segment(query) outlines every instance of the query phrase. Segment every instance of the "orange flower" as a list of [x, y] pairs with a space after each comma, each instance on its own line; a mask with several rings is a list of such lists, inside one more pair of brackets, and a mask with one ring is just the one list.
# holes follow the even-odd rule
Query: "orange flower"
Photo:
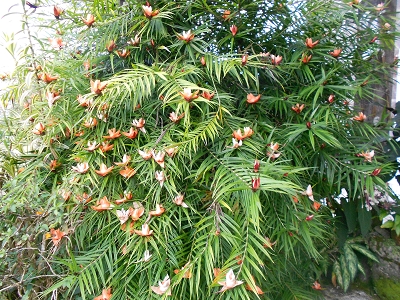
[[192, 102], [191, 101], [198, 98], [199, 97], [198, 95], [199, 91], [197, 91], [193, 93], [192, 92], [190, 88], [184, 88], [183, 91], [183, 93], [181, 92], [178, 93], [188, 102]]
[[171, 112], [169, 117], [172, 122], [177, 123], [184, 117], [184, 113], [182, 113], [182, 114], [178, 116], [175, 112]]
[[51, 228], [50, 231], [51, 237], [54, 244], [56, 246], [60, 243], [61, 239], [67, 234], [64, 232], [60, 231], [60, 229], [56, 229]]
[[34, 134], [39, 135], [43, 135], [45, 132], [45, 125], [42, 124], [44, 123], [39, 122], [41, 123], [37, 123], [34, 127], [32, 131]]
[[315, 47], [319, 42], [319, 40], [318, 40], [314, 42], [313, 43], [312, 38], [306, 38], [306, 40], [305, 45], [309, 48], [311, 49]]
[[61, 37], [57, 37], [59, 38], [51, 39], [49, 37], [48, 41], [49, 40], [51, 47], [55, 49], [55, 50], [59, 50], [63, 48], [66, 45], [65, 41], [64, 43]]
[[251, 291], [255, 292], [255, 293], [260, 295], [264, 293], [259, 286], [255, 285], [255, 281], [254, 276], [252, 276], [253, 282], [254, 280], [255, 289], [250, 286], [250, 284], [247, 284], [245, 287], [245, 289]]
[[340, 53], [341, 55], [342, 49], [340, 48], [336, 49], [334, 49], [333, 52], [329, 52], [330, 55], [335, 58], [339, 57]]
[[183, 31], [182, 34], [183, 35], [179, 34], [177, 36], [179, 40], [182, 40], [188, 43], [192, 40], [193, 40], [193, 39], [195, 35], [192, 32], [191, 34], [191, 30], [187, 30], [189, 31]]
[[271, 54], [270, 56], [271, 60], [271, 63], [274, 65], [280, 65], [282, 61], [283, 57], [279, 55], [276, 56]]
[[158, 204], [157, 202], [156, 206], [156, 210], [152, 211], [149, 212], [149, 215], [152, 216], [161, 216], [165, 211], [165, 209], [162, 204]]
[[307, 56], [307, 55], [303, 53], [302, 60], [303, 63], [305, 64], [309, 63], [312, 57], [312, 55]]
[[233, 25], [231, 25], [230, 28], [230, 30], [233, 36], [235, 36], [236, 35], [238, 30], [237, 26]]
[[184, 196], [180, 193], [176, 196], [175, 197], [173, 201], [176, 205], [181, 206], [185, 208], [188, 208], [188, 206], [184, 201], [183, 203]]
[[131, 212], [131, 218], [133, 221], [137, 221], [143, 215], [145, 210], [143, 206], [139, 203], [137, 202], [133, 202], [133, 208], [130, 208]]
[[125, 154], [124, 155], [122, 161], [123, 162], [114, 162], [115, 165], [120, 166], [120, 167], [125, 166], [131, 161], [131, 157], [129, 155]]
[[111, 292], [111, 288], [107, 289], [103, 289], [102, 291], [102, 294], [94, 298], [93, 300], [110, 300], [112, 296]]
[[[184, 273], [182, 277], [183, 278], [188, 278], [188, 279], [192, 277], [192, 274], [190, 270], [188, 268]], [[181, 269], [175, 269], [174, 272], [176, 274], [180, 273], [182, 271], [188, 267], [189, 263], [190, 262], [186, 263]]]
[[211, 93], [206, 91], [203, 91], [202, 96], [204, 98], [208, 100], [212, 100], [214, 96], [214, 92]]
[[92, 81], [91, 79], [90, 83], [91, 87], [91, 92], [95, 94], [100, 95], [105, 88], [106, 88], [107, 84], [106, 82], [102, 82], [99, 80]]
[[227, 273], [225, 279], [225, 281], [219, 282], [217, 283], [223, 286], [221, 290], [219, 291], [220, 293], [225, 291], [226, 290], [231, 289], [243, 283], [243, 281], [236, 280], [236, 277], [232, 269], [230, 269]]
[[260, 94], [257, 96], [255, 96], [251, 93], [247, 95], [247, 99], [246, 102], [250, 104], [254, 104], [258, 102], [260, 100], [261, 96], [261, 94]]
[[108, 52], [113, 52], [115, 50], [116, 46], [115, 42], [113, 41], [115, 40], [113, 40], [109, 41], [106, 45], [106, 48]]
[[313, 207], [317, 212], [321, 206], [321, 203], [316, 201], [314, 201], [313, 203]]
[[85, 20], [82, 16], [82, 21], [89, 27], [91, 27], [95, 21], [95, 19], [93, 15], [92, 14], [88, 14]]
[[282, 154], [278, 152], [277, 153], [268, 151], [267, 151], [267, 156], [274, 160], [275, 159], [276, 159]]
[[237, 129], [239, 130], [233, 132], [233, 136], [236, 140], [240, 141], [246, 138], [251, 136], [254, 132], [253, 131], [250, 127], [244, 127], [244, 132], [242, 135], [241, 129]]
[[77, 200], [85, 204], [91, 201], [92, 199], [92, 197], [87, 193], [85, 192], [81, 195], [76, 195]]
[[206, 61], [204, 56], [202, 56], [200, 60], [200, 61], [202, 65], [202, 66], [206, 66]]
[[109, 144], [109, 142], [103, 142], [101, 146], [100, 144], [100, 147], [99, 147], [102, 152], [104, 153], [111, 150], [111, 148], [112, 150], [114, 145], [113, 144]]
[[38, 78], [46, 83], [49, 83], [58, 79], [59, 77], [57, 76], [53, 76], [47, 73], [41, 73], [38, 77]]
[[300, 105], [298, 102], [294, 107], [293, 105], [291, 109], [295, 112], [295, 113], [300, 114], [304, 108], [306, 106], [303, 104]]
[[368, 117], [361, 112], [360, 111], [358, 116], [354, 116], [353, 119], [354, 120], [361, 122], [365, 121], [367, 118]]
[[58, 160], [51, 160], [50, 165], [49, 163], [49, 167], [51, 171], [55, 171], [55, 169], [59, 167], [61, 164], [56, 161]]
[[142, 230], [134, 230], [135, 233], [141, 236], [147, 237], [145, 236], [151, 236], [153, 234], [153, 230], [150, 230], [149, 225], [146, 223], [145, 222], [142, 226]]
[[160, 10], [155, 10], [153, 13], [152, 7], [149, 5], [144, 5], [142, 6], [145, 17], [149, 18], [149, 19], [157, 15], [158, 15], [159, 11]]
[[109, 135], [107, 136], [103, 136], [104, 139], [115, 139], [121, 136], [120, 130], [117, 131], [116, 128], [111, 128], [113, 129], [108, 130]]
[[157, 287], [155, 286], [151, 286], [152, 291], [159, 295], [167, 294], [165, 295], [170, 296], [171, 296], [170, 283], [170, 279], [168, 274], [164, 277], [163, 281], [159, 281], [159, 285]]
[[226, 9], [223, 13], [222, 17], [225, 21], [230, 18], [231, 11], [227, 10]]
[[102, 163], [99, 170], [95, 170], [96, 173], [101, 176], [105, 177], [107, 175], [113, 170], [114, 166], [109, 167], [109, 168], [103, 163]]
[[131, 127], [129, 131], [130, 132], [122, 132], [122, 134], [128, 138], [133, 139], [137, 137], [138, 133], [137, 129], [133, 127]]
[[142, 151], [143, 150], [138, 150], [139, 155], [145, 160], [148, 160], [152, 158], [152, 150], [148, 150]]
[[385, 8], [384, 3], [379, 3], [381, 4], [378, 4], [375, 8], [376, 11], [380, 12], [384, 10]]
[[55, 18], [58, 19], [59, 19], [60, 15], [63, 13], [63, 9], [60, 8], [56, 6], [54, 6], [53, 10]]
[[119, 51], [118, 49], [117, 53], [119, 57], [124, 58], [128, 57], [130, 55], [130, 51], [126, 49], [121, 50], [123, 51]]
[[142, 118], [138, 119], [140, 120], [135, 119], [132, 121], [132, 125], [134, 126], [144, 133], [146, 133], [146, 129], [144, 128], [145, 124], [145, 120]]
[[126, 166], [124, 170], [120, 170], [120, 176], [121, 174], [124, 178], [128, 179], [135, 175], [136, 173], [136, 171], [132, 168]]
[[65, 190], [61, 190], [60, 193], [60, 194], [64, 201], [66, 201], [70, 199], [72, 192], [70, 191]]
[[83, 174], [84, 174], [89, 170], [89, 166], [87, 162], [82, 162], [84, 163], [78, 163], [77, 166], [72, 166], [72, 169], [78, 173]]
[[98, 123], [97, 119], [95, 118], [90, 118], [90, 119], [86, 121], [83, 125], [84, 126], [87, 128], [91, 128], [95, 127]]
[[318, 290], [322, 290], [322, 288], [319, 282], [317, 281], [315, 281], [312, 286], [313, 289]]
[[86, 148], [84, 149], [90, 152], [92, 152], [98, 148], [99, 146], [96, 141], [90, 142], [89, 140], [88, 143], [88, 148]]
[[375, 169], [371, 172], [371, 176], [378, 176], [380, 173], [382, 169], [381, 168], [377, 168]]
[[163, 168], [165, 168], [164, 157], [165, 157], [165, 153], [164, 151], [160, 151], [156, 153], [155, 152], [154, 150], [151, 151], [152, 155], [152, 156], [156, 163], [160, 165]]
[[159, 180], [159, 182], [161, 186], [162, 187], [165, 181], [166, 180], [165, 175], [163, 171], [155, 171], [155, 177], [158, 182]]
[[104, 196], [104, 197], [97, 201], [96, 206], [92, 206], [91, 208], [96, 211], [99, 212], [101, 212], [106, 210], [110, 210], [115, 206], [109, 202], [107, 196]]
[[357, 155], [360, 156], [364, 157], [365, 161], [372, 162], [372, 158], [374, 157], [374, 150], [373, 150], [369, 152], [365, 152], [363, 151], [359, 154]]
[[265, 237], [265, 243], [263, 245], [264, 248], [268, 248], [272, 249], [273, 247], [276, 243], [276, 240], [275, 242], [271, 242], [270, 238], [269, 237]]

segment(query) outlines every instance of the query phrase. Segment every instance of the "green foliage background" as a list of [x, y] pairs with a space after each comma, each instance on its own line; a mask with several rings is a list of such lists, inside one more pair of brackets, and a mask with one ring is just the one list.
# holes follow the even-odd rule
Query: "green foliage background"
[[[121, 7], [118, 1], [73, 1], [59, 3], [40, 1], [37, 10], [25, 6], [25, 28], [29, 33], [31, 43], [11, 79], [3, 100], [13, 99], [18, 105], [3, 122], [3, 195], [1, 201], [3, 261], [0, 266], [3, 277], [1, 290], [28, 298], [59, 299], [90, 299], [111, 287], [113, 299], [155, 299], [168, 297], [156, 295], [151, 289], [168, 274], [171, 279], [171, 299], [315, 299], [321, 295], [310, 288], [334, 262], [342, 246], [335, 237], [342, 223], [344, 235], [367, 234], [373, 213], [365, 209], [365, 201], [377, 188], [386, 189], [385, 179], [397, 166], [386, 157], [385, 146], [395, 144], [388, 134], [391, 124], [385, 111], [378, 126], [354, 120], [361, 110], [359, 100], [375, 102], [374, 85], [382, 83], [393, 66], [380, 60], [382, 48], [391, 46], [398, 33], [381, 26], [396, 22], [364, 1], [358, 5], [332, 1], [154, 1], [149, 4], [160, 13], [150, 18], [143, 15], [143, 3], [128, 0]], [[143, 237], [122, 229], [115, 210], [132, 208], [132, 201], [140, 202], [146, 213], [136, 222], [128, 221], [137, 231], [146, 222], [154, 232], [151, 237]], [[141, 132], [133, 139], [122, 136], [110, 141], [114, 148], [108, 152], [85, 150], [89, 142], [103, 143], [112, 128], [128, 133], [134, 119], [145, 119], [146, 133]], [[214, 278], [213, 268], [233, 269], [236, 277], [246, 283], [219, 294], [223, 277]], [[163, 150], [176, 147], [174, 157], [166, 156], [164, 169], [152, 159], [145, 161], [137, 150]], [[236, 149], [232, 147], [232, 132], [249, 126], [255, 133]], [[125, 153], [131, 156], [130, 165], [137, 173], [129, 180], [121, 176], [115, 162], [121, 162]], [[213, 100], [198, 97], [189, 103], [179, 94], [185, 90], [214, 92]], [[105, 195], [115, 206], [109, 210], [99, 213], [91, 208]], [[46, 235], [52, 227], [67, 233], [56, 247]], [[100, 96], [90, 91], [90, 79], [108, 83]], [[325, 204], [318, 210], [304, 193], [308, 185], [312, 186], [315, 201]], [[71, 168], [79, 162], [87, 162], [90, 168], [86, 174], [79, 174]], [[102, 163], [115, 168], [105, 178], [95, 173]], [[59, 50], [53, 49], [47, 39], [61, 37], [65, 45]], [[50, 107], [45, 92], [58, 92], [61, 97]], [[45, 72], [59, 77], [48, 84], [36, 78]], [[349, 201], [340, 204], [333, 199], [347, 188]], [[161, 203], [166, 211], [160, 217], [147, 217]], [[177, 37], [189, 29], [195, 37], [189, 43]], [[269, 154], [273, 143], [278, 143], [280, 156], [274, 160]], [[39, 122], [45, 125], [44, 135], [35, 135], [31, 131]], [[176, 206], [173, 200], [181, 192], [188, 207]], [[53, 4], [65, 9], [58, 20], [52, 16]], [[259, 102], [250, 105], [246, 100], [249, 93], [262, 96]], [[165, 171], [166, 180], [162, 186], [155, 178], [155, 171]], [[93, 103], [89, 108], [81, 107], [77, 99], [80, 95]], [[81, 19], [92, 13], [96, 20], [90, 28]], [[114, 203], [131, 191], [133, 199], [120, 205]], [[82, 125], [92, 117], [99, 122], [93, 129]], [[370, 163], [358, 154], [373, 151], [375, 155]], [[169, 117], [172, 112], [183, 116], [179, 123], [172, 122]], [[305, 45], [306, 37], [319, 42], [313, 49]], [[130, 50], [127, 58], [118, 57], [117, 50]], [[258, 285], [265, 294], [259, 295], [244, 288], [254, 289]], [[112, 39], [117, 48], [110, 52], [105, 49]], [[281, 64], [274, 64], [271, 55], [282, 56]], [[149, 261], [142, 261], [146, 249], [153, 255]], [[342, 52], [337, 59], [329, 53], [340, 48]], [[291, 109], [304, 103], [304, 108], [299, 114]], [[49, 166], [53, 159], [60, 164], [54, 171]], [[254, 160], [260, 161], [259, 172], [253, 171]], [[88, 204], [81, 198], [85, 192], [92, 198]], [[229, 30], [233, 24], [238, 28], [236, 36]], [[259, 188], [252, 186], [257, 177], [261, 180]], [[312, 59], [306, 64], [301, 60], [310, 54]], [[192, 278], [183, 278], [186, 270], [190, 270]], [[137, 46], [128, 42], [140, 36]], [[267, 237], [276, 244], [267, 248]], [[354, 218], [338, 218], [354, 212]], [[174, 273], [186, 265], [185, 271]], [[327, 101], [334, 94], [334, 102]]]

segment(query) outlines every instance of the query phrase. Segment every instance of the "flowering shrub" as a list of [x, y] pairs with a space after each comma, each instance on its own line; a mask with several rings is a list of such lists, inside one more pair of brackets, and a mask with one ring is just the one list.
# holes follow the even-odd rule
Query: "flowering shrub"
[[[385, 181], [380, 178], [395, 168], [386, 158], [382, 143], [395, 144], [388, 134], [389, 125], [383, 118], [379, 126], [370, 125], [359, 100], [374, 101], [374, 84], [381, 83], [383, 73], [393, 67], [379, 59], [379, 52], [386, 42], [392, 41], [395, 33], [380, 26], [381, 22], [393, 22], [384, 15], [384, 7], [363, 6], [359, 2], [319, 1], [160, 1], [141, 3], [128, 0], [121, 7], [117, 1], [76, 1], [56, 5], [50, 0], [38, 7], [24, 6], [28, 26], [36, 16], [54, 14], [51, 19], [38, 19], [48, 37], [36, 36], [42, 43], [30, 45], [29, 55], [12, 76], [15, 83], [2, 98], [13, 97], [20, 105], [18, 118], [9, 119], [9, 149], [20, 149], [17, 157], [5, 156], [17, 171], [5, 183], [1, 206], [4, 221], [2, 239], [7, 250], [1, 272], [7, 274], [3, 283], [5, 291], [48, 298], [143, 299], [161, 298], [184, 299], [257, 299], [262, 293], [273, 299], [313, 299], [321, 288], [318, 281], [329, 265], [328, 250], [336, 245], [333, 234], [336, 222], [331, 213], [345, 211], [344, 205], [332, 200], [345, 187], [351, 202], [364, 212], [364, 198], [373, 195], [376, 186], [386, 189]], [[365, 210], [366, 219], [371, 218], [371, 212]]]

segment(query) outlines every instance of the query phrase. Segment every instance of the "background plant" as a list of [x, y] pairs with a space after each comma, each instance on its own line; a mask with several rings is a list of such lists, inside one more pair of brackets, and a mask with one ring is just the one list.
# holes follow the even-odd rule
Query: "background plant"
[[[64, 4], [45, 1], [33, 5], [23, 2], [31, 49], [12, 77], [14, 82], [2, 99], [14, 98], [17, 104], [15, 118], [7, 118], [10, 141], [6, 149], [19, 149], [18, 155], [3, 155], [9, 167], [2, 202], [2, 237], [4, 262], [1, 267], [4, 278], [2, 290], [28, 297], [87, 299], [103, 293], [103, 297], [142, 299], [167, 298], [170, 291], [172, 299], [255, 299], [262, 297], [273, 299], [317, 299], [318, 279], [328, 271], [330, 249], [337, 247], [334, 232], [355, 206], [361, 226], [346, 226], [343, 238], [368, 232], [372, 215], [369, 199], [377, 189], [387, 190], [384, 177], [396, 168], [387, 158], [385, 149], [396, 144], [388, 134], [391, 125], [384, 116], [377, 126], [366, 122], [361, 114], [360, 101], [375, 101], [374, 87], [393, 66], [380, 60], [381, 48], [392, 42], [396, 34], [391, 30], [394, 21], [385, 17], [380, 6], [334, 1], [174, 1], [159, 1], [148, 3], [105, 1], [73, 1]], [[243, 283], [219, 293], [230, 269]], [[336, 201], [343, 187], [348, 191], [348, 201]], [[349, 242], [339, 244], [345, 260], [348, 256]], [[158, 283], [164, 279], [168, 289], [162, 290]], [[42, 37], [34, 27], [47, 29]], [[171, 280], [168, 288], [166, 274]]]

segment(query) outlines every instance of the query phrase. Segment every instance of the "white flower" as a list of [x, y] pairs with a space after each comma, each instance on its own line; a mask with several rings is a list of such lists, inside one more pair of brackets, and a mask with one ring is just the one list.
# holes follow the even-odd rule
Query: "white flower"
[[231, 269], [227, 272], [226, 276], [226, 280], [222, 282], [219, 282], [217, 283], [223, 286], [221, 290], [218, 292], [222, 292], [226, 290], [231, 289], [243, 283], [243, 281], [236, 280], [235, 274], [234, 273], [232, 269]]
[[394, 221], [394, 219], [393, 215], [390, 214], [386, 216], [382, 219], [382, 225], [389, 221]]
[[168, 274], [164, 277], [163, 281], [159, 281], [159, 287], [151, 286], [151, 288], [155, 293], [159, 295], [163, 295], [165, 292], [167, 296], [170, 296], [171, 294], [171, 290], [169, 290], [170, 284], [170, 279]]

